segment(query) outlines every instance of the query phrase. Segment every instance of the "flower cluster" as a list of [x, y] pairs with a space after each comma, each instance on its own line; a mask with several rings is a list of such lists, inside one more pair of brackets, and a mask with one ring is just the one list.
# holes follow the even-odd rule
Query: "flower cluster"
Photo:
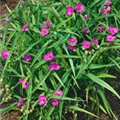
[[[46, 97], [47, 96], [41, 95], [40, 94], [38, 98], [39, 100], [39, 105], [41, 106], [47, 103], [48, 101]], [[60, 102], [61, 101], [57, 99], [56, 101], [56, 99], [52, 99], [51, 102], [52, 106], [57, 106]], [[62, 92], [63, 91], [59, 90], [53, 95], [56, 96], [62, 96]]]
[[19, 79], [19, 83], [21, 83], [22, 84], [24, 89], [27, 89], [29, 86], [29, 82], [28, 81], [24, 82], [26, 81], [22, 78]]
[[119, 28], [110, 26], [109, 29], [109, 33], [112, 35], [107, 35], [107, 39], [106, 37], [107, 42], [110, 42], [116, 39], [117, 37], [115, 35], [118, 31], [118, 29]]
[[105, 7], [106, 5], [105, 9], [104, 7], [101, 8], [101, 12], [106, 15], [110, 13], [111, 7], [109, 6], [113, 3], [112, 2], [108, 0], [108, 1], [105, 2]]
[[[70, 16], [75, 12], [79, 13], [84, 11], [85, 8], [84, 7], [81, 2], [79, 2], [76, 4], [76, 8], [75, 9], [71, 6], [67, 6], [66, 8], [66, 12], [67, 16]], [[87, 16], [87, 15], [85, 15], [84, 17], [86, 20]]]
[[[45, 61], [52, 61], [54, 59], [54, 55], [52, 51], [50, 51], [43, 56], [43, 57]], [[49, 66], [49, 69], [52, 70], [59, 70], [60, 69], [60, 65], [59, 64], [55, 62], [51, 62]]]
[[[56, 101], [56, 99], [52, 99], [51, 102], [51, 103], [53, 106], [57, 106], [60, 102], [61, 101], [57, 99]], [[63, 92], [60, 90], [59, 90], [53, 95], [56, 96], [62, 96]]]
[[77, 39], [75, 39], [75, 38], [71, 36], [69, 39], [68, 46], [67, 44], [68, 49], [74, 52], [76, 51], [76, 46], [75, 46], [77, 43]]
[[[41, 33], [40, 34], [41, 36], [45, 36], [49, 34], [50, 31], [49, 30], [48, 28], [46, 28], [46, 27], [51, 27], [52, 24], [52, 22], [47, 22], [45, 21], [43, 22], [43, 25], [44, 25], [43, 27], [41, 27], [41, 29], [40, 29]], [[44, 27], [45, 26], [45, 27]]]

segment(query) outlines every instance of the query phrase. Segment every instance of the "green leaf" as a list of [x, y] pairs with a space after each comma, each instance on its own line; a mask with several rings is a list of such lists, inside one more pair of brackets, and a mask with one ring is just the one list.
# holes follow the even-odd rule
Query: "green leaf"
[[52, 71], [49, 71], [42, 79], [41, 81], [40, 79], [40, 81], [33, 90], [32, 92], [34, 93], [40, 86], [47, 78], [50, 74]]
[[11, 110], [15, 109], [17, 107], [17, 103], [14, 103], [4, 108], [2, 108], [0, 109], [0, 113], [5, 114], [9, 112]]
[[68, 106], [67, 108], [71, 110], [78, 111], [91, 115], [98, 118], [99, 117], [90, 112], [82, 108], [75, 106]]
[[90, 78], [91, 80], [105, 88], [111, 92], [115, 95], [120, 99], [120, 97], [118, 93], [108, 84], [104, 81], [91, 73], [88, 73], [86, 76]]
[[110, 74], [104, 73], [100, 73], [102, 74], [97, 75], [97, 77], [102, 78], [116, 78], [116, 76]]
[[61, 84], [64, 88], [65, 87], [64, 84], [56, 72], [54, 72], [52, 73]]

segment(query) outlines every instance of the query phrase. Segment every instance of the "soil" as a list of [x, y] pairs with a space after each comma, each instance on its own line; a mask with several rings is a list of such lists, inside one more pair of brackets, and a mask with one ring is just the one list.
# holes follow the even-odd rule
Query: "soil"
[[[12, 111], [11, 111], [8, 113], [4, 115], [2, 115], [0, 116], [0, 120], [18, 120], [18, 116], [19, 117], [21, 113], [20, 112], [16, 110], [17, 111], [14, 110]], [[7, 103], [0, 105], [0, 107], [1, 109], [6, 107], [12, 104], [11, 101], [8, 103]]]
[[[108, 102], [109, 101], [111, 106], [114, 111], [113, 111], [117, 117], [118, 119], [119, 120], [120, 120], [120, 102], [118, 98], [117, 98], [112, 94], [110, 93], [112, 92], [106, 91], [106, 97], [108, 98]], [[19, 0], [2, 0], [0, 6], [0, 16], [5, 14], [9, 14], [9, 13], [6, 8], [5, 5], [6, 4], [8, 5], [10, 9], [14, 9]], [[113, 70], [113, 71], [111, 70], [112, 75], [114, 73], [117, 77], [117, 79], [111, 79], [109, 82], [112, 87], [114, 87], [114, 88], [118, 93], [120, 96], [120, 77], [119, 73], [118, 73]], [[20, 116], [20, 112], [18, 111], [10, 111], [10, 112], [4, 115], [1, 115], [0, 120], [2, 119], [3, 120], [18, 120], [16, 119]], [[112, 119], [111, 119], [106, 115], [103, 113], [101, 113], [100, 118], [103, 120], [114, 120]], [[78, 114], [78, 120], [87, 120], [87, 116], [85, 114], [84, 117], [81, 113], [79, 116]], [[66, 118], [70, 118], [67, 120], [73, 120], [72, 115], [72, 113], [68, 113], [66, 116], [68, 117]], [[2, 108], [7, 106], [11, 104], [12, 103], [7, 103], [9, 104], [5, 104], [1, 106], [0, 107]], [[3, 27], [5, 23], [3, 22], [1, 24]], [[93, 120], [97, 120], [95, 119], [93, 118]]]
[[[1, 16], [5, 14], [9, 14], [9, 13], [5, 5], [6, 4], [11, 10], [14, 9], [19, 0], [0, 0], [0, 16]], [[19, 117], [21, 113], [18, 111], [17, 111], [13, 110], [15, 111], [10, 111], [10, 112], [4, 115], [0, 115], [0, 120], [18, 120], [18, 116]], [[2, 105], [0, 105], [0, 108], [4, 108], [10, 105], [12, 103], [10, 102], [8, 103], [6, 103]], [[0, 23], [0, 27], [5, 25], [5, 21], [1, 21]]]
[[[5, 14], [9, 14], [9, 13], [5, 5], [7, 5], [12, 11], [14, 9], [19, 0], [0, 0], [0, 16], [4, 15]], [[4, 26], [5, 22], [6, 21], [2, 21], [1, 23], [0, 21], [0, 26]]]

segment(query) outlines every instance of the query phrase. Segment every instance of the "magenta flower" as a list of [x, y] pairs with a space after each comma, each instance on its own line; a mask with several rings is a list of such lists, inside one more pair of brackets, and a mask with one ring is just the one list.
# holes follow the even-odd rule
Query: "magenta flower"
[[9, 57], [9, 51], [4, 50], [3, 49], [1, 53], [3, 60], [7, 60]]
[[106, 9], [102, 7], [101, 10], [102, 13], [107, 14], [107, 10]]
[[77, 39], [73, 38], [75, 37], [70, 37], [69, 40], [69, 42], [73, 44], [77, 44]]
[[67, 16], [71, 16], [74, 12], [74, 8], [70, 6], [67, 6], [66, 8], [66, 12]]
[[85, 15], [83, 16], [85, 20], [89, 17], [88, 16], [87, 14], [83, 14]]
[[20, 83], [23, 83], [24, 81], [23, 77], [22, 79], [21, 77], [19, 80]]
[[83, 41], [82, 43], [84, 48], [86, 49], [90, 49], [91, 45], [91, 42], [89, 41]]
[[47, 98], [43, 95], [39, 95], [39, 105], [41, 106], [47, 103], [48, 102]]
[[97, 27], [98, 31], [102, 31], [106, 28], [103, 26], [99, 26]]
[[45, 28], [46, 27], [41, 27], [41, 28], [40, 32], [41, 31], [40, 35], [43, 36], [45, 36], [49, 34], [49, 29]]
[[75, 52], [76, 51], [76, 47], [75, 46], [67, 45], [67, 48], [72, 51]]
[[52, 24], [52, 22], [48, 22], [44, 21], [43, 24], [46, 26], [50, 27]]
[[91, 32], [87, 29], [82, 31], [87, 34]]
[[99, 43], [97, 39], [93, 38], [93, 44], [97, 46]]
[[57, 63], [56, 62], [52, 62], [49, 66], [49, 70], [59, 70], [60, 69], [60, 65]]
[[55, 58], [54, 57], [54, 56], [52, 51], [49, 51], [48, 53], [43, 56], [45, 61], [50, 61]]
[[8, 21], [12, 18], [7, 17], [3, 20]]
[[109, 14], [109, 13], [111, 9], [111, 7], [109, 5], [107, 8], [103, 8], [102, 6], [101, 11], [101, 12], [105, 14], [105, 15]]
[[82, 28], [83, 33], [87, 33], [86, 34], [90, 33], [90, 29], [89, 31], [85, 26], [83, 27]]
[[[60, 100], [58, 100], [52, 99], [51, 102], [52, 106], [57, 106], [60, 102]], [[57, 92], [53, 95], [58, 96], [62, 96], [63, 93], [62, 90], [60, 90], [56, 91]]]
[[19, 103], [18, 101], [17, 106], [21, 106], [23, 103], [23, 99], [21, 98], [19, 98]]
[[24, 83], [24, 79], [22, 78], [19, 79], [19, 83], [21, 83], [22, 84], [24, 89], [27, 89], [29, 86], [29, 82], [28, 81]]
[[76, 12], [83, 12], [84, 11], [84, 7], [81, 2], [78, 2], [76, 5]]
[[57, 96], [62, 96], [63, 93], [62, 90], [57, 90], [59, 91], [56, 91], [54, 95]]
[[25, 89], [27, 89], [29, 87], [29, 83], [28, 80], [25, 84], [23, 83], [24, 84], [23, 87]]
[[110, 42], [116, 39], [117, 37], [116, 36], [108, 35], [107, 36], [106, 41], [109, 42]]
[[26, 22], [24, 26], [23, 26], [21, 30], [22, 32], [27, 31], [28, 31], [28, 22]]
[[24, 56], [24, 61], [28, 62], [32, 59], [31, 56], [32, 55], [27, 54], [25, 55]]
[[6, 39], [10, 38], [8, 37], [10, 36], [5, 36]]
[[51, 102], [52, 106], [57, 106], [60, 102], [60, 100], [58, 100], [52, 99]]
[[106, 9], [108, 13], [110, 12], [111, 8], [109, 5]]
[[109, 33], [112, 35], [114, 35], [118, 32], [118, 28], [116, 27], [111, 27], [110, 25], [109, 29]]
[[25, 2], [23, 1], [21, 1], [21, 3], [19, 7], [22, 8]]
[[112, 2], [108, 0], [108, 1], [105, 2], [105, 5], [108, 6], [112, 4]]

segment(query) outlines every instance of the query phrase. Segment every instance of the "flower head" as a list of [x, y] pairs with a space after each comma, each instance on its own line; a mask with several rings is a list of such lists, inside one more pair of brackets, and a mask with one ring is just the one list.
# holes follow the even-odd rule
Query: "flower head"
[[26, 89], [29, 87], [29, 82], [28, 81], [24, 83], [23, 84], [23, 88]]
[[110, 12], [111, 8], [109, 5], [106, 9], [108, 13]]
[[63, 93], [62, 90], [57, 90], [59, 91], [56, 91], [54, 95], [57, 96], [62, 96]]
[[83, 26], [81, 30], [84, 31], [82, 32], [87, 34], [90, 33], [90, 30], [88, 29], [84, 26], [84, 28]]
[[49, 66], [49, 70], [59, 70], [60, 69], [60, 65], [57, 63], [56, 62], [52, 62]]
[[41, 106], [47, 103], [48, 102], [47, 98], [43, 95], [39, 95], [39, 105]]
[[90, 33], [90, 30], [87, 29], [85, 30], [82, 31], [87, 34]]
[[76, 50], [76, 46], [67, 45], [67, 48], [72, 51], [75, 52]]
[[85, 15], [83, 16], [85, 20], [89, 17], [88, 16], [87, 14], [83, 14]]
[[43, 24], [46, 26], [50, 27], [52, 24], [52, 22], [48, 22], [44, 21]]
[[116, 39], [117, 37], [116, 36], [108, 35], [107, 36], [106, 41], [110, 42]]
[[32, 55], [27, 54], [25, 55], [24, 56], [24, 61], [28, 62], [32, 59], [31, 56]]
[[19, 80], [20, 83], [23, 83], [24, 81], [23, 77], [22, 79], [21, 77]]
[[109, 27], [109, 32], [111, 35], [115, 35], [118, 31], [118, 28], [116, 27], [111, 27], [113, 26]]
[[57, 106], [60, 102], [60, 100], [58, 100], [52, 99], [51, 102], [52, 106]]
[[73, 38], [75, 37], [70, 37], [69, 40], [69, 42], [73, 44], [77, 44], [77, 39]]
[[8, 21], [12, 18], [7, 17], [3, 20]]
[[102, 13], [107, 14], [107, 10], [106, 9], [102, 7], [101, 10]]
[[111, 7], [109, 5], [107, 8], [103, 8], [102, 6], [101, 11], [101, 12], [105, 14], [105, 15], [109, 14], [109, 13], [111, 9]]
[[84, 11], [84, 7], [81, 2], [78, 2], [76, 5], [76, 12], [83, 12]]
[[99, 26], [97, 27], [98, 31], [102, 31], [106, 28], [103, 26]]
[[86, 49], [90, 49], [91, 45], [91, 42], [89, 41], [83, 41], [82, 43], [84, 48]]
[[22, 8], [25, 2], [23, 1], [21, 1], [21, 3], [19, 7]]
[[112, 2], [108, 0], [105, 2], [106, 7], [107, 6], [108, 6], [112, 4]]
[[74, 8], [70, 6], [67, 6], [66, 8], [66, 12], [67, 16], [71, 16], [74, 12]]
[[28, 31], [28, 22], [26, 22], [24, 26], [23, 26], [21, 30], [22, 32], [27, 31]]
[[54, 56], [52, 51], [49, 51], [48, 53], [43, 56], [45, 61], [50, 61], [55, 58], [54, 57]]
[[49, 34], [49, 29], [45, 28], [46, 27], [41, 27], [41, 28], [40, 32], [41, 31], [40, 35], [43, 36], [45, 36]]
[[29, 82], [27, 80], [25, 83], [23, 78], [20, 78], [19, 80], [19, 84], [20, 82], [22, 84], [24, 89], [27, 89], [29, 86]]
[[93, 38], [93, 44], [97, 46], [99, 43], [97, 39]]
[[5, 36], [6, 39], [10, 38], [8, 37], [10, 36]]
[[[57, 99], [56, 101], [56, 99], [52, 99], [51, 102], [51, 103], [53, 106], [57, 106], [60, 102], [61, 101]], [[62, 90], [57, 90], [59, 91], [56, 91], [54, 95], [57, 96], [62, 96], [63, 93]]]
[[18, 101], [17, 106], [21, 106], [23, 103], [23, 99], [21, 98], [19, 98], [19, 103]]
[[9, 51], [4, 50], [3, 49], [1, 53], [3, 60], [7, 60], [9, 57]]

